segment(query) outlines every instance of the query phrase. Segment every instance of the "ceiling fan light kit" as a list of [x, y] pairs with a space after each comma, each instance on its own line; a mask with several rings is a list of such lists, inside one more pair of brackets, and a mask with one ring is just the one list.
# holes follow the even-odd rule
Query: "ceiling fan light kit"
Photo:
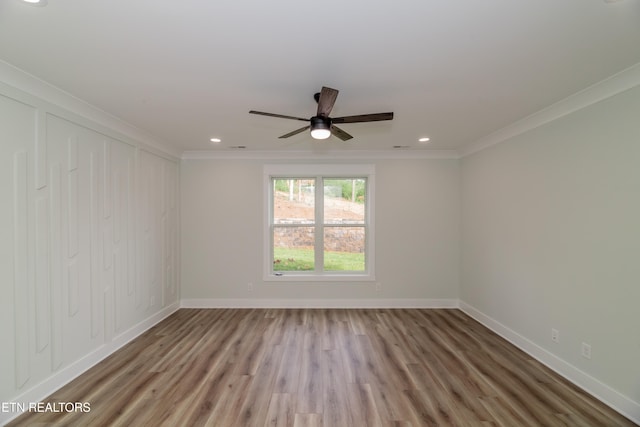
[[328, 117], [316, 116], [310, 119], [311, 123], [311, 134], [312, 138], [320, 140], [326, 139], [331, 136], [331, 121]]
[[297, 117], [251, 110], [249, 113], [254, 114], [309, 122], [309, 125], [300, 128], [279, 137], [280, 139], [287, 138], [298, 134], [310, 129], [311, 137], [317, 140], [323, 140], [329, 138], [332, 134], [343, 141], [354, 138], [350, 134], [334, 125], [334, 123], [356, 123], [378, 121], [393, 120], [394, 112], [378, 113], [330, 118], [329, 115], [334, 105], [339, 91], [328, 87], [322, 87], [321, 92], [315, 94], [314, 98], [318, 104], [316, 115], [308, 119]]

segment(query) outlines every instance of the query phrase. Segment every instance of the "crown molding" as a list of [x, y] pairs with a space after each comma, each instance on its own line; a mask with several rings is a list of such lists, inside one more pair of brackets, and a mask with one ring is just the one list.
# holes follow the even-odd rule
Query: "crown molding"
[[180, 158], [181, 151], [174, 148], [166, 141], [162, 141], [157, 137], [132, 125], [117, 117], [92, 105], [85, 101], [55, 86], [4, 61], [0, 60], [0, 86], [3, 92], [8, 91], [10, 96], [15, 96], [20, 99], [28, 98], [35, 106], [43, 109], [57, 116], [73, 121], [80, 118], [105, 128], [100, 131], [106, 134], [105, 130], [115, 132], [136, 143], [147, 146], [150, 152], [158, 151], [175, 158]]
[[251, 150], [247, 151], [233, 150], [204, 150], [184, 151], [182, 154], [182, 160], [209, 160], [232, 159], [259, 160], [332, 160], [365, 160], [388, 159], [458, 159], [460, 154], [455, 150], [359, 150], [318, 152], [300, 151], [265, 151]]
[[593, 85], [582, 90], [535, 113], [511, 124], [459, 149], [459, 156], [462, 158], [498, 144], [576, 111], [633, 88], [640, 85], [640, 62]]

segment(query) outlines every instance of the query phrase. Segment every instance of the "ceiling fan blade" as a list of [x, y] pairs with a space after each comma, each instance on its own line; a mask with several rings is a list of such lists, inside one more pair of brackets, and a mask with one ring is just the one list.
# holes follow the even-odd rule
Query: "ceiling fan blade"
[[340, 124], [347, 123], [369, 122], [378, 121], [392, 120], [394, 116], [394, 112], [389, 112], [385, 113], [379, 113], [359, 115], [347, 116], [342, 117], [332, 118], [332, 122]]
[[296, 135], [305, 131], [309, 129], [310, 127], [311, 126], [306, 126], [304, 127], [303, 127], [288, 133], [279, 137], [281, 139], [290, 137]]
[[322, 88], [318, 102], [317, 116], [321, 116], [328, 117], [333, 107], [339, 92], [338, 90], [326, 87], [322, 87]]
[[346, 141], [353, 138], [354, 137], [343, 130], [337, 127], [338, 126], [331, 125], [331, 131], [333, 135], [337, 137], [343, 141]]
[[267, 116], [281, 118], [297, 120], [308, 122], [310, 120], [307, 118], [302, 118], [284, 115], [271, 113], [256, 111], [252, 110], [248, 112], [251, 114], [254, 114]]

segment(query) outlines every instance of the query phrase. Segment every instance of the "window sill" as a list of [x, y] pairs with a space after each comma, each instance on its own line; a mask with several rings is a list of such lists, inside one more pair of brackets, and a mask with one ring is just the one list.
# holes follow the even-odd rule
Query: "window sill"
[[346, 274], [342, 273], [336, 274], [328, 274], [326, 273], [321, 275], [315, 274], [308, 274], [293, 272], [283, 272], [282, 275], [270, 274], [263, 277], [264, 282], [372, 282], [376, 280], [374, 275], [357, 273], [351, 274]]

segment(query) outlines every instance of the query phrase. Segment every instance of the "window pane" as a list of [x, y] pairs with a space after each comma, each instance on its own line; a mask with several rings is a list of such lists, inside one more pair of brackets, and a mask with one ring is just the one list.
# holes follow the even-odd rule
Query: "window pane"
[[351, 178], [349, 179], [324, 179], [324, 224], [365, 224], [365, 218], [366, 178]]
[[315, 210], [314, 212], [315, 196], [314, 190], [315, 184], [315, 179], [273, 179], [274, 190], [273, 194], [274, 224], [314, 224]]
[[315, 239], [314, 234], [314, 227], [297, 227], [274, 227], [273, 238], [273, 271], [299, 271], [314, 270], [314, 243]]
[[325, 271], [365, 271], [365, 227], [324, 227], [324, 267]]

